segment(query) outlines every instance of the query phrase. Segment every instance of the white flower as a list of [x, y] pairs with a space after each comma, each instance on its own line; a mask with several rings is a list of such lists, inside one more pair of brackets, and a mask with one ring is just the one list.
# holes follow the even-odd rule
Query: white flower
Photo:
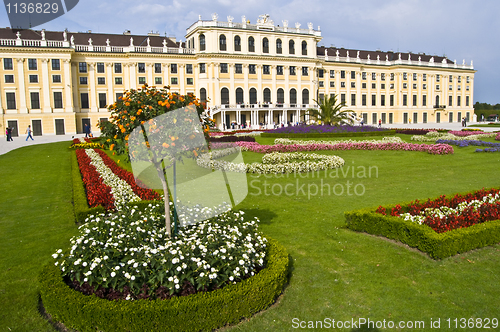
[[111, 277], [115, 277], [116, 273], [114, 271], [112, 272], [111, 273]]

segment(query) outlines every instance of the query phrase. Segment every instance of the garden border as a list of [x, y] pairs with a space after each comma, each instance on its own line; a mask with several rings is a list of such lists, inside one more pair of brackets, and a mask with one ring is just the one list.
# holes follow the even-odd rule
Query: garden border
[[68, 328], [74, 328], [81, 332], [88, 331], [188, 331], [211, 330], [239, 322], [242, 318], [247, 318], [271, 305], [282, 292], [288, 280], [289, 268], [289, 257], [286, 249], [276, 241], [268, 238], [267, 255], [267, 266], [257, 274], [233, 285], [228, 285], [221, 289], [210, 292], [163, 300], [110, 301], [93, 295], [88, 296], [72, 289], [64, 283], [59, 269], [53, 264], [49, 264], [44, 267], [39, 277], [41, 298], [46, 311], [53, 319], [62, 323]]
[[395, 130], [388, 130], [384, 131], [361, 132], [353, 133], [349, 133], [345, 132], [339, 133], [261, 133], [259, 137], [280, 138], [311, 138], [334, 137], [361, 137], [376, 136], [393, 135], [397, 134]]
[[[377, 236], [381, 236], [401, 242], [428, 254], [432, 259], [441, 259], [472, 250], [500, 243], [500, 220], [494, 220], [478, 224], [465, 228], [456, 229], [442, 233], [437, 233], [430, 227], [426, 225], [420, 225], [402, 218], [388, 215], [383, 215], [376, 212], [377, 208], [366, 208], [343, 213], [345, 214], [347, 228], [359, 232], [363, 232]], [[409, 203], [401, 204], [403, 212], [408, 207]], [[386, 206], [388, 211], [397, 206], [395, 205]]]

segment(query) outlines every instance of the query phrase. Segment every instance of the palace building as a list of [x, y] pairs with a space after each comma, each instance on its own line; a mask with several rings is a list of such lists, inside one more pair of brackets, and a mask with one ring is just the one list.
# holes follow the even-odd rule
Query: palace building
[[310, 22], [304, 30], [298, 22], [292, 27], [284, 20], [281, 25], [275, 25], [268, 15], [261, 15], [254, 25], [243, 16], [241, 23], [234, 22], [232, 17], [227, 17], [227, 22], [220, 21], [215, 13], [210, 20], [198, 20], [187, 29], [185, 42], [151, 33], [144, 35], [132, 35], [128, 30], [121, 35], [86, 32], [50, 31], [0, 29], [0, 121], [3, 136], [7, 127], [14, 127], [14, 137], [31, 124], [35, 135], [73, 134], [82, 132], [86, 123], [90, 125], [95, 133], [98, 121], [107, 121], [110, 115], [106, 105], [112, 104], [126, 90], [145, 85], [170, 86], [172, 92], [193, 93], [203, 101], [208, 101], [207, 108], [220, 129], [236, 126], [249, 128], [310, 122], [305, 112], [325, 96], [335, 95], [366, 124], [387, 123], [425, 123], [458, 122], [473, 115], [474, 70], [472, 64], [460, 64], [445, 57], [416, 53], [370, 51], [318, 46], [322, 38], [320, 28], [315, 29]]

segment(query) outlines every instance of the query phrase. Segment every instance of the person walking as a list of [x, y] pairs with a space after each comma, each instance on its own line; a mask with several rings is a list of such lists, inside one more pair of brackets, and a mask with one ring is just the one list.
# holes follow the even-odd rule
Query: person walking
[[32, 134], [31, 125], [28, 125], [28, 127], [26, 131], [26, 132], [28, 135], [26, 139], [27, 142], [30, 137], [33, 141], [34, 140], [32, 136]]
[[85, 124], [84, 129], [85, 134], [85, 138], [88, 138], [90, 133], [90, 128], [88, 124]]
[[7, 141], [13, 141], [12, 136], [12, 134], [13, 128], [9, 127], [7, 127]]

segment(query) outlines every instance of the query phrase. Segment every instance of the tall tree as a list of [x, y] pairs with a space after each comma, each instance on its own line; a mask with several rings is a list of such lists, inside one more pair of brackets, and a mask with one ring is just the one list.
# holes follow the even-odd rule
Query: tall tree
[[353, 124], [354, 122], [351, 110], [342, 110], [346, 106], [345, 102], [337, 102], [337, 95], [333, 94], [331, 97], [325, 96], [321, 101], [313, 100], [318, 106], [318, 108], [311, 108], [307, 110], [307, 114], [312, 117], [319, 121], [325, 125], [339, 125], [343, 123]]

